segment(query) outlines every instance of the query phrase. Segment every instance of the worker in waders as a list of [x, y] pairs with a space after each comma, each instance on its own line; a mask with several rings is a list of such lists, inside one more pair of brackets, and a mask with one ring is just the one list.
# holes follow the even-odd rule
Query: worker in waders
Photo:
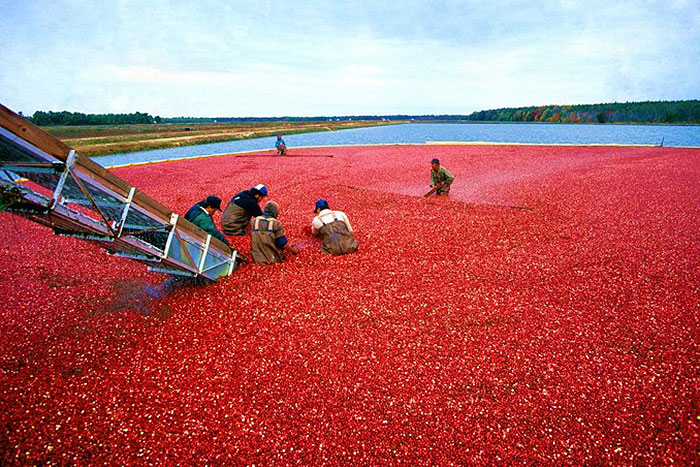
[[185, 215], [185, 219], [189, 221], [209, 234], [214, 237], [229, 245], [228, 241], [224, 235], [217, 229], [212, 216], [218, 211], [221, 211], [221, 199], [215, 196], [208, 196], [208, 197], [192, 206]]
[[356, 251], [358, 247], [358, 243], [354, 236], [353, 230], [346, 215], [341, 211], [334, 211], [330, 210], [328, 202], [323, 199], [319, 199], [316, 203], [314, 211], [317, 215], [312, 222], [312, 234], [322, 238], [321, 254], [342, 255], [352, 253]]
[[256, 264], [273, 264], [282, 262], [284, 259], [284, 252], [286, 251], [296, 255], [299, 251], [294, 245], [290, 245], [285, 235], [285, 229], [281, 222], [277, 219], [280, 209], [278, 204], [274, 201], [270, 201], [265, 204], [264, 210], [262, 215], [254, 218], [251, 223], [251, 256]]
[[286, 154], [287, 150], [286, 144], [285, 143], [281, 135], [277, 135], [277, 140], [275, 145], [277, 150], [278, 155], [282, 155]]
[[432, 188], [441, 184], [441, 185], [435, 192], [436, 195], [441, 196], [448, 196], [452, 182], [454, 181], [454, 177], [452, 175], [446, 168], [441, 166], [439, 159], [435, 158], [431, 160], [430, 187]]
[[246, 229], [250, 222], [251, 217], [256, 217], [262, 215], [262, 211], [258, 203], [269, 194], [265, 185], [259, 184], [248, 190], [238, 193], [231, 199], [223, 213], [221, 221], [223, 230], [226, 235], [236, 235], [240, 236], [245, 235]]

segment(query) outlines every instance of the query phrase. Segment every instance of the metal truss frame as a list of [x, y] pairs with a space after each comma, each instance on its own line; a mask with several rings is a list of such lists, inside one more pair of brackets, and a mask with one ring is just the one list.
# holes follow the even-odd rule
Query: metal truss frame
[[225, 244], [203, 231], [86, 157], [82, 156], [0, 104], [0, 188], [3, 194], [12, 193], [12, 199], [3, 201], [5, 210], [51, 228], [56, 235], [76, 237], [95, 243], [106, 250], [112, 256], [128, 258], [146, 264], [150, 270], [176, 275], [199, 277], [214, 281], [221, 277], [230, 275], [242, 258]]

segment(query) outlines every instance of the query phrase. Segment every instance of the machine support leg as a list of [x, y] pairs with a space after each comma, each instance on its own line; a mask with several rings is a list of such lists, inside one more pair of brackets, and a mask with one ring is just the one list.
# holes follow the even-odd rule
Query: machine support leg
[[64, 169], [60, 176], [53, 195], [53, 200], [50, 209], [53, 209], [58, 202], [62, 194], [63, 189], [68, 176], [70, 175], [70, 172], [77, 158], [77, 154], [75, 150], [71, 150], [65, 163]]
[[135, 187], [131, 187], [125, 205], [119, 225], [117, 236], [121, 237], [122, 233], [128, 214], [134, 194], [136, 189]]
[[206, 259], [211, 241], [212, 236], [208, 234], [204, 249], [202, 253], [202, 254], [198, 268], [198, 272], [201, 274], [203, 272], [206, 260]]

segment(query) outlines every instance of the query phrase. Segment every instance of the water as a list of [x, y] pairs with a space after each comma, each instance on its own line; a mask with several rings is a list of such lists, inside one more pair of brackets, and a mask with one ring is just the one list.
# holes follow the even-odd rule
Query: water
[[[552, 144], [634, 144], [657, 145], [663, 141], [664, 146], [687, 146], [700, 147], [700, 126], [640, 125], [594, 125], [486, 123], [457, 123], [453, 124], [405, 124], [283, 136], [289, 147], [363, 144], [422, 143], [437, 141], [477, 141], [511, 143]], [[95, 161], [105, 166], [202, 155], [245, 151], [274, 149], [275, 137], [267, 137], [248, 140], [216, 143], [94, 157]]]

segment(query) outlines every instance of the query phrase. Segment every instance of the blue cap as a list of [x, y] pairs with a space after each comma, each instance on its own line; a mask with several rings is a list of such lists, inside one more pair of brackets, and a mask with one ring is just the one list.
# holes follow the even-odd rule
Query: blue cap
[[434, 157], [431, 161], [431, 164], [440, 164], [440, 163], [439, 159], [435, 158]]
[[265, 185], [261, 184], [259, 184], [251, 188], [251, 191], [257, 192], [261, 194], [262, 196], [266, 196], [268, 195], [268, 191]]
[[325, 209], [329, 209], [329, 205], [327, 201], [324, 199], [320, 199], [316, 201], [314, 212], [315, 213], [321, 210]]

